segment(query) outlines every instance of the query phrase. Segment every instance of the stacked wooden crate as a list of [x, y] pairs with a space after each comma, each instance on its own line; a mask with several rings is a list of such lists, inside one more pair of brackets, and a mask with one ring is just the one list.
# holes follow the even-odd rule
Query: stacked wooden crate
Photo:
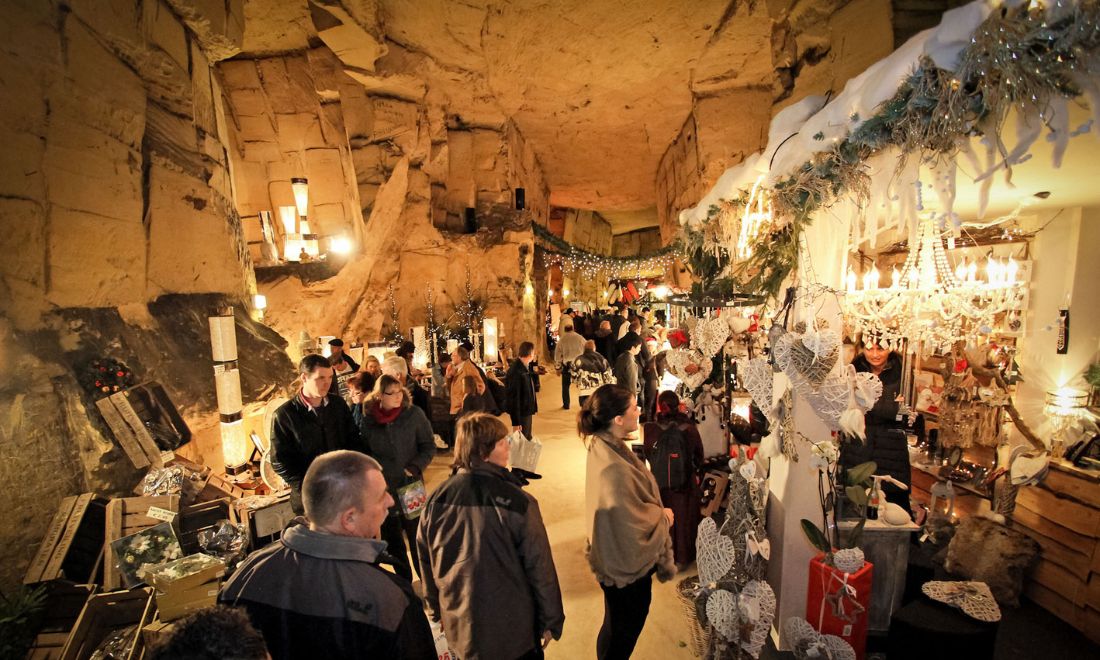
[[1062, 460], [1052, 461], [1048, 475], [1039, 485], [1021, 488], [1018, 494], [1013, 526], [1037, 541], [1043, 549], [1040, 559], [1024, 589], [1027, 596], [1100, 644], [1100, 472], [1079, 469]]
[[111, 546], [111, 542], [130, 535], [152, 526], [166, 521], [162, 518], [149, 517], [150, 509], [154, 508], [173, 513], [179, 513], [179, 495], [124, 498], [113, 499], [108, 505], [105, 530], [106, 540], [104, 548], [104, 586], [107, 591], [119, 589], [123, 587], [121, 574], [117, 566]]

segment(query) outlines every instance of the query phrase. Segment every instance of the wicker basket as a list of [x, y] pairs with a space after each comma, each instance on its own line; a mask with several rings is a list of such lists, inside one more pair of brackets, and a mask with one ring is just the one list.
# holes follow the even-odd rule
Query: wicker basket
[[694, 597], [694, 591], [698, 588], [699, 580], [697, 576], [690, 576], [680, 581], [677, 586], [677, 592], [682, 609], [688, 620], [692, 641], [691, 647], [694, 656], [702, 658], [706, 656], [710, 641], [709, 629], [704, 629], [699, 620]]

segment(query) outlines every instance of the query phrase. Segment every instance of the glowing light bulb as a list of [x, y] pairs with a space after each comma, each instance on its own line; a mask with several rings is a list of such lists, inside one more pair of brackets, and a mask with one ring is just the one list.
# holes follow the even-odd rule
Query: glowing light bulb
[[1007, 273], [1007, 283], [1011, 285], [1015, 284], [1017, 279], [1019, 264], [1014, 260], [1010, 256], [1006, 267]]
[[891, 276], [891, 288], [896, 289], [900, 287], [901, 278], [901, 274], [898, 268], [896, 266], [892, 269]]
[[960, 283], [966, 280], [967, 272], [967, 263], [964, 258], [957, 266], [955, 270], [955, 277]]
[[354, 248], [353, 242], [348, 238], [344, 236], [337, 236], [330, 239], [329, 246], [330, 252], [340, 255], [350, 255]]
[[569, 297], [570, 295], [570, 289], [566, 288], [562, 292], [564, 297]]
[[262, 294], [255, 294], [253, 299], [255, 309], [261, 311], [265, 310], [267, 307], [267, 301], [266, 297]]
[[525, 285], [525, 294], [528, 295], [533, 295], [534, 291], [533, 285], [529, 283]]
[[971, 262], [967, 269], [967, 282], [975, 282], [977, 273], [977, 268], [976, 263]]
[[851, 292], [856, 291], [857, 285], [857, 280], [856, 275], [853, 269], [850, 267], [847, 276], [847, 290]]
[[872, 282], [873, 288], [878, 289], [880, 284], [880, 274], [876, 267], [873, 267], [871, 272], [872, 278]]

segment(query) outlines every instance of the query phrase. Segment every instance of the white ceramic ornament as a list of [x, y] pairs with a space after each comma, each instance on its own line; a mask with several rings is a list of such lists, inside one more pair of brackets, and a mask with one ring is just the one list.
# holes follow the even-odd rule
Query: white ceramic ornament
[[732, 567], [736, 558], [736, 552], [733, 540], [718, 533], [717, 527], [713, 519], [708, 517], [700, 523], [697, 533], [697, 561], [699, 573], [700, 585], [704, 587], [716, 582], [725, 576]]
[[894, 525], [905, 525], [911, 522], [911, 516], [899, 505], [892, 502], [887, 502], [885, 508], [880, 517], [889, 524]]
[[851, 574], [855, 573], [862, 569], [865, 563], [865, 557], [863, 551], [859, 548], [848, 548], [835, 551], [833, 555], [833, 564], [840, 572]]

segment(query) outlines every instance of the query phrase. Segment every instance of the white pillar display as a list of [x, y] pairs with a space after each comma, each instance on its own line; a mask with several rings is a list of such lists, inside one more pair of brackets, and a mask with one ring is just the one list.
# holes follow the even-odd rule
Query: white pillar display
[[483, 353], [485, 363], [493, 363], [497, 362], [499, 357], [498, 350], [498, 324], [496, 318], [487, 318], [483, 320], [484, 343], [484, 348]]
[[235, 319], [232, 307], [228, 307], [208, 319], [211, 333], [212, 356], [214, 361], [215, 387], [220, 419], [223, 459], [227, 472], [232, 474], [239, 473], [251, 455], [251, 447], [244, 431], [242, 416], [243, 406], [239, 371], [237, 367], [237, 352], [235, 336]]
[[413, 362], [413, 366], [422, 370], [427, 367], [429, 355], [429, 348], [427, 339], [425, 326], [417, 326], [412, 328], [411, 333], [414, 346]]
[[279, 206], [279, 212], [280, 218], [282, 223], [285, 235], [288, 236], [296, 234], [297, 222], [297, 212], [295, 206]]

